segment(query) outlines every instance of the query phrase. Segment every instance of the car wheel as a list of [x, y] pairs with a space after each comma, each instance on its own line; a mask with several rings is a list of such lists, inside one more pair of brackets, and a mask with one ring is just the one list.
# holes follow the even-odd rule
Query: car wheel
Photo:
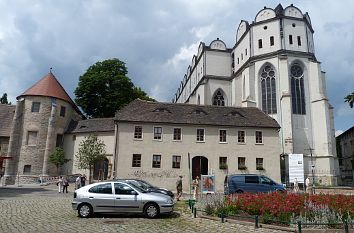
[[78, 213], [79, 217], [83, 218], [87, 218], [91, 216], [93, 212], [92, 206], [86, 203], [85, 203], [81, 205], [80, 205], [78, 209]]
[[147, 218], [155, 218], [159, 213], [159, 209], [157, 205], [151, 203], [146, 205], [144, 213]]
[[241, 190], [237, 190], [236, 193], [241, 194], [244, 192]]

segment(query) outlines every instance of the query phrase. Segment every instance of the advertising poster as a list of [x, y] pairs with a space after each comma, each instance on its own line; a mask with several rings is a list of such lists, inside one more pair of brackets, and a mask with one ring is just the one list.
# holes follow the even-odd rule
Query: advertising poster
[[303, 154], [289, 154], [289, 179], [290, 183], [294, 183], [296, 177], [298, 183], [304, 183], [304, 167]]
[[213, 193], [215, 193], [215, 175], [202, 175], [201, 178], [201, 188], [202, 194]]

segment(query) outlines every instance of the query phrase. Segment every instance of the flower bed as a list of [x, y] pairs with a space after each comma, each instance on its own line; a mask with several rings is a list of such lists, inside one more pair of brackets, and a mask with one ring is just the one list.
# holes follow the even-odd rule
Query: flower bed
[[272, 192], [274, 193], [265, 193], [253, 194], [249, 193], [229, 195], [226, 198], [220, 195], [199, 200], [198, 207], [208, 214], [217, 216], [223, 214], [230, 216], [242, 216], [247, 215], [251, 216], [258, 215], [263, 223], [272, 223], [277, 222], [287, 225], [300, 221], [310, 223], [341, 223], [345, 221], [351, 222], [354, 218], [354, 196], [321, 194], [317, 195], [286, 193]]

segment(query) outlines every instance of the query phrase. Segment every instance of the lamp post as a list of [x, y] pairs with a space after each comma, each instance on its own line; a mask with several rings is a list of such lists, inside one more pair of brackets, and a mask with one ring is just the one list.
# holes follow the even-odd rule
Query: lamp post
[[312, 152], [314, 149], [312, 148], [307, 149], [310, 151], [311, 161], [311, 166], [312, 182], [312, 194], [315, 194], [315, 190], [314, 185], [315, 181], [314, 172], [315, 165], [313, 163], [313, 157]]

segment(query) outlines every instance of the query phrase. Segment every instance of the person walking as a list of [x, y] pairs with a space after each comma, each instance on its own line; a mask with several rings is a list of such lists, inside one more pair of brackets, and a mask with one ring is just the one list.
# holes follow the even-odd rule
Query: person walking
[[294, 191], [295, 193], [299, 193], [299, 187], [297, 178], [295, 178], [294, 185]]
[[75, 183], [75, 189], [79, 189], [81, 186], [81, 174], [78, 174], [80, 175], [76, 178]]
[[306, 189], [306, 193], [308, 193], [312, 194], [312, 189], [310, 187], [311, 182], [310, 181], [309, 177], [307, 177], [305, 181]]
[[68, 193], [68, 189], [69, 183], [66, 177], [64, 177], [63, 180], [63, 194], [66, 190], [66, 193]]
[[177, 195], [176, 194], [177, 201], [179, 201], [182, 195], [182, 176], [179, 176], [179, 177], [176, 183]]
[[62, 176], [59, 176], [58, 182], [57, 183], [58, 187], [58, 191], [60, 194], [63, 188], [63, 180]]
[[193, 187], [193, 197], [196, 201], [197, 200], [199, 193], [199, 176], [196, 176], [195, 180], [193, 180], [193, 185], [192, 183]]
[[81, 187], [84, 187], [85, 185], [86, 179], [86, 175], [85, 174], [81, 176]]

